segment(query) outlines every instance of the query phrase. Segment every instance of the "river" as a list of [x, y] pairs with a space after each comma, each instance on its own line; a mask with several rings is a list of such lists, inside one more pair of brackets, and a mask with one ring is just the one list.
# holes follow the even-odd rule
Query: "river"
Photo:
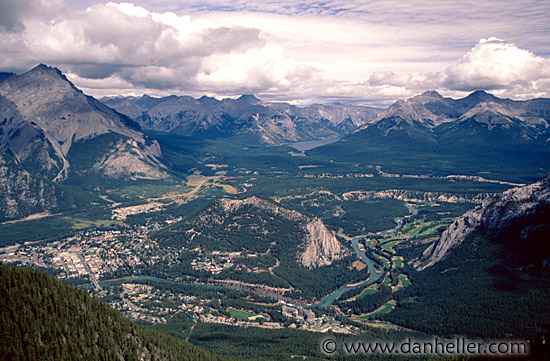
[[[366, 237], [362, 236], [359, 236], [352, 239], [352, 247], [359, 259], [360, 259], [366, 264], [371, 276], [363, 282], [351, 286], [347, 285], [342, 287], [336, 291], [322, 298], [319, 302], [307, 307], [310, 308], [326, 308], [330, 306], [332, 302], [340, 297], [344, 293], [350, 290], [361, 287], [365, 287], [378, 281], [387, 272], [383, 271], [377, 274], [374, 264], [375, 262], [371, 259], [363, 252], [358, 247], [358, 241]], [[403, 219], [407, 217], [416, 215], [418, 213], [418, 209], [413, 204], [405, 203], [406, 207], [408, 208], [409, 214], [403, 217], [398, 217], [394, 219], [396, 226], [393, 228], [386, 231], [380, 232], [381, 233], [397, 232], [403, 225]]]
[[332, 302], [338, 298], [344, 293], [350, 290], [360, 287], [365, 287], [378, 281], [385, 273], [384, 271], [378, 273], [375, 268], [373, 260], [366, 256], [366, 254], [359, 249], [358, 244], [359, 240], [364, 239], [363, 235], [352, 239], [352, 246], [356, 254], [366, 265], [369, 271], [370, 277], [366, 280], [358, 284], [354, 284], [353, 286], [344, 286], [332, 293], [324, 297], [317, 303], [308, 307], [326, 308], [330, 306]]

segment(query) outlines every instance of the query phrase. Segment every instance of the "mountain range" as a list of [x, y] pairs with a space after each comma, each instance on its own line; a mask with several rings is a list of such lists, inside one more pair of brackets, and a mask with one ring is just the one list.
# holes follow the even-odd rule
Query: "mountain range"
[[550, 99], [534, 99], [526, 101], [517, 101], [506, 99], [501, 99], [483, 91], [477, 91], [464, 98], [459, 99], [445, 98], [435, 91], [429, 91], [406, 100], [399, 100], [390, 107], [378, 121], [363, 126], [353, 135], [374, 138], [378, 138], [380, 142], [384, 140], [395, 140], [400, 142], [404, 139], [414, 141], [418, 144], [437, 144], [441, 146], [451, 146], [459, 142], [467, 142], [471, 144], [491, 144], [505, 146], [510, 144], [517, 145], [527, 144], [548, 145], [550, 141], [550, 134], [548, 130], [550, 117]]
[[336, 160], [380, 165], [395, 172], [442, 174], [463, 174], [478, 175], [482, 172], [501, 179], [513, 179], [528, 183], [545, 176], [550, 165], [550, 99], [543, 98], [521, 101], [499, 98], [482, 91], [477, 91], [464, 98], [459, 99], [445, 98], [433, 90], [411, 98], [395, 102], [384, 114], [374, 121], [361, 127], [337, 142], [309, 151], [308, 155], [326, 157]]
[[528, 182], [545, 175], [550, 165], [550, 99], [535, 99], [524, 101], [501, 99], [482, 91], [477, 91], [462, 99], [446, 98], [434, 91], [396, 102], [385, 111], [375, 108], [337, 104], [300, 107], [285, 103], [264, 102], [252, 95], [244, 95], [237, 99], [219, 100], [205, 96], [199, 99], [186, 96], [155, 98], [149, 96], [106, 98], [101, 102], [81, 92], [57, 69], [42, 64], [24, 74], [0, 73], [0, 151], [4, 168], [10, 165], [10, 174], [18, 174], [17, 187], [33, 191], [25, 192], [26, 200], [7, 195], [15, 186], [15, 178], [11, 175], [0, 200], [12, 209], [3, 218], [12, 219], [31, 214], [29, 210], [49, 211], [58, 205], [75, 203], [61, 191], [54, 189], [58, 183], [87, 184], [170, 179], [173, 173], [155, 136], [155, 131], [177, 137], [204, 139], [226, 138], [241, 144], [276, 145], [315, 139], [342, 138], [337, 142], [308, 151], [309, 156], [382, 166], [386, 170], [418, 173], [475, 174], [485, 171], [501, 179]]
[[299, 107], [286, 103], [275, 103], [265, 102], [252, 95], [243, 95], [237, 99], [226, 99], [220, 100], [204, 96], [198, 99], [187, 96], [170, 96], [162, 98], [155, 98], [145, 95], [141, 97], [118, 97], [101, 99], [105, 104], [128, 116], [138, 123], [143, 129], [175, 133], [187, 136], [197, 136], [210, 138], [221, 137], [237, 137], [254, 144], [278, 145], [284, 143], [340, 137], [374, 120], [383, 110], [377, 108], [336, 104], [332, 105], [313, 105], [305, 107]]

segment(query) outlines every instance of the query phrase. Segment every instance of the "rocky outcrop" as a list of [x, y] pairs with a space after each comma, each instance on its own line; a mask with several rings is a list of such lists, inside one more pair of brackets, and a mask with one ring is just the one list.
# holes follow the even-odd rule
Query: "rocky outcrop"
[[[284, 219], [292, 222], [292, 226], [286, 233], [280, 234], [289, 239], [291, 244], [299, 250], [296, 254], [296, 262], [308, 268], [313, 268], [330, 265], [334, 262], [350, 254], [349, 252], [326, 227], [320, 219], [307, 216], [297, 211], [288, 209], [270, 200], [254, 196], [243, 199], [230, 199], [224, 198], [216, 201], [204, 211], [198, 213], [193, 220], [189, 220], [187, 227], [197, 229], [205, 225], [223, 226], [225, 228], [234, 230], [233, 235], [247, 227], [253, 230], [255, 235], [260, 235], [262, 242], [271, 234], [269, 222], [281, 223], [276, 220]], [[284, 252], [294, 252], [294, 250], [285, 249]], [[241, 213], [238, 217], [233, 215]]]
[[334, 235], [330, 232], [328, 230], [321, 220], [317, 218], [312, 220], [305, 225], [306, 235], [305, 250], [299, 254], [299, 261], [304, 267], [313, 268], [322, 266], [331, 265], [333, 261], [341, 259], [349, 254], [349, 251], [341, 245]]
[[[78, 89], [57, 69], [44, 65], [40, 65], [25, 74], [9, 76], [0, 82], [0, 110], [2, 114], [0, 121], [0, 151], [10, 154], [28, 171], [54, 181], [61, 181], [66, 179], [71, 169], [71, 161], [69, 153], [75, 143], [92, 140], [104, 134], [116, 134], [129, 140], [124, 146], [124, 156], [116, 156], [117, 162], [113, 162], [112, 157], [96, 164], [96, 170], [106, 176], [116, 175], [131, 178], [140, 178], [144, 171], [153, 179], [164, 178], [168, 176], [161, 163], [162, 155], [156, 141], [147, 138], [130, 119], [112, 110], [93, 98], [85, 95]], [[105, 149], [113, 153], [118, 149]]]
[[297, 221], [303, 221], [309, 218], [299, 212], [285, 208], [272, 201], [258, 197], [253, 196], [243, 199], [230, 199], [224, 198], [218, 201], [225, 212], [233, 212], [245, 206], [249, 206], [256, 207], [262, 210], [267, 211], [274, 215], [280, 215], [290, 220]]
[[390, 190], [376, 191], [353, 191], [344, 193], [342, 197], [345, 201], [354, 200], [374, 199], [383, 198], [388, 198], [401, 200], [407, 202], [426, 202], [469, 203], [482, 203], [484, 199], [493, 195], [489, 193], [482, 193], [474, 195], [439, 192], [429, 192], [413, 191], [401, 189], [388, 189]]
[[446, 258], [453, 249], [461, 245], [467, 237], [475, 232], [482, 232], [493, 237], [507, 238], [517, 246], [525, 246], [530, 242], [529, 238], [533, 233], [548, 232], [550, 228], [548, 219], [541, 215], [547, 213], [550, 206], [550, 176], [540, 181], [523, 187], [514, 188], [494, 197], [487, 199], [480, 205], [466, 213], [460, 218], [451, 224], [441, 235], [439, 239], [426, 249], [420, 258], [414, 262], [414, 266], [419, 270], [425, 269]]
[[136, 180], [140, 179], [147, 180], [154, 180], [167, 178], [166, 167], [160, 162], [151, 161], [151, 157], [155, 160], [162, 158], [161, 150], [157, 142], [153, 142], [149, 145], [145, 144], [141, 144], [134, 140], [129, 139], [120, 141], [102, 157], [98, 159], [93, 168], [108, 177], [117, 178], [124, 176], [131, 180]]

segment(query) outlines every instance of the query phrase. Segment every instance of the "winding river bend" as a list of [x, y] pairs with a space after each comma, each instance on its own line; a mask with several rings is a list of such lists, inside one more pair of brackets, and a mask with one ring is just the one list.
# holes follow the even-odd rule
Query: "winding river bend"
[[324, 297], [317, 303], [309, 307], [325, 308], [329, 307], [334, 300], [338, 298], [344, 293], [350, 290], [360, 287], [364, 287], [374, 283], [380, 279], [385, 273], [385, 271], [378, 273], [373, 265], [375, 264], [373, 260], [366, 256], [366, 254], [359, 249], [358, 244], [359, 240], [364, 239], [363, 235], [352, 239], [352, 246], [357, 256], [365, 263], [368, 268], [370, 276], [368, 280], [361, 282], [357, 284], [344, 286], [332, 293]]
[[[370, 285], [378, 281], [383, 276], [387, 273], [385, 270], [379, 273], [376, 270], [374, 261], [358, 248], [358, 241], [365, 238], [365, 236], [359, 236], [352, 239], [352, 246], [358, 258], [362, 260], [367, 266], [371, 276], [366, 281], [351, 285], [346, 285], [334, 292], [322, 298], [319, 302], [307, 307], [310, 308], [326, 308], [330, 306], [332, 302], [340, 297], [344, 293], [350, 290]], [[406, 203], [406, 207], [409, 209], [409, 214], [403, 217], [394, 218], [396, 225], [394, 228], [379, 233], [398, 232], [403, 225], [403, 219], [417, 214], [418, 210], [414, 205]]]

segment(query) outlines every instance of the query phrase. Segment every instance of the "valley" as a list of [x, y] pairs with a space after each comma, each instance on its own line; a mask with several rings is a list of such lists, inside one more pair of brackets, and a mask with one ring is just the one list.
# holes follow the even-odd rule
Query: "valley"
[[[319, 163], [314, 157], [291, 157], [283, 146], [258, 150], [246, 160], [254, 165], [232, 164], [230, 158], [239, 155], [240, 149], [209, 156], [204, 165], [180, 182], [101, 189], [105, 204], [79, 216], [80, 222], [66, 224], [74, 234], [66, 238], [53, 241], [38, 239], [31, 244], [4, 247], [0, 251], [2, 263], [25, 265], [47, 270], [59, 278], [78, 284], [135, 320], [168, 329], [178, 324], [185, 329], [199, 322], [242, 327], [257, 327], [278, 330], [290, 327], [317, 332], [332, 331], [357, 334], [369, 328], [378, 317], [392, 308], [383, 308], [384, 312], [354, 312], [345, 301], [354, 297], [360, 299], [387, 289], [397, 292], [410, 284], [407, 274], [407, 265], [399, 251], [399, 246], [425, 242], [436, 236], [453, 220], [482, 199], [503, 189], [506, 185], [480, 179], [414, 178], [397, 177], [380, 172], [380, 167], [368, 166], [355, 173], [333, 171], [331, 178], [315, 167], [299, 167], [305, 163]], [[234, 249], [231, 242], [224, 246], [219, 232], [216, 242], [169, 245], [167, 236], [181, 240], [174, 232], [189, 216], [218, 199], [230, 196], [245, 200], [255, 197], [269, 197], [291, 210], [322, 220], [336, 239], [348, 250], [347, 261], [329, 270], [326, 265], [317, 278], [310, 276], [301, 284], [289, 282], [294, 277], [282, 270], [290, 261], [286, 255], [259, 244], [253, 247], [250, 240]], [[300, 308], [314, 306], [316, 316], [307, 321], [283, 316], [282, 306]], [[266, 152], [276, 161], [258, 167], [256, 157], [263, 158]], [[235, 310], [264, 317], [234, 318]], [[190, 229], [198, 237], [205, 234], [194, 223]], [[28, 229], [41, 220], [25, 221]], [[274, 186], [274, 182], [293, 185], [289, 187]], [[87, 218], [95, 218], [97, 223], [81, 221]], [[94, 230], [102, 221], [105, 230]], [[289, 237], [284, 232], [275, 239]], [[319, 280], [330, 281], [323, 287]], [[214, 147], [227, 147], [223, 142]]]
[[[104, 100], [116, 111], [83, 94], [53, 69], [41, 66], [26, 75], [9, 77], [0, 84], [0, 96], [23, 105], [24, 95], [9, 93], [21, 81], [23, 94], [42, 80], [62, 90], [66, 97], [49, 101], [64, 109], [67, 99], [80, 105], [74, 134], [51, 133], [45, 122], [33, 124], [31, 119], [50, 116], [41, 106], [21, 115], [9, 107], [17, 126], [37, 136], [36, 155], [23, 154], [17, 145], [22, 140], [7, 128], [0, 167], [5, 179], [0, 193], [4, 208], [0, 225], [0, 263], [41, 270], [90, 293], [138, 323], [231, 357], [227, 342], [248, 342], [245, 355], [254, 354], [266, 340], [281, 340], [265, 359], [294, 356], [297, 349], [309, 359], [319, 359], [318, 342], [325, 333], [396, 340], [404, 336], [499, 335], [499, 328], [516, 337], [533, 337], [544, 332], [546, 316], [540, 320], [531, 311], [536, 307], [549, 310], [546, 262], [550, 257], [542, 238], [547, 232], [545, 188], [530, 184], [547, 176], [550, 160], [546, 144], [548, 120], [532, 109], [548, 106], [545, 100], [514, 102], [479, 93], [457, 101], [431, 92], [395, 104], [387, 110], [342, 105], [301, 107], [265, 102], [252, 96], [220, 101], [204, 97], [122, 98]], [[508, 209], [526, 210], [509, 228], [526, 239], [529, 250], [494, 239], [493, 224], [501, 224]], [[481, 311], [496, 304], [521, 325], [514, 329], [501, 312], [485, 314]], [[522, 186], [520, 193], [533, 204], [506, 202], [507, 195]], [[492, 131], [509, 131], [506, 146], [495, 144]], [[472, 136], [479, 136], [480, 148], [467, 147]], [[62, 110], [54, 120], [63, 123], [70, 114]], [[447, 324], [435, 322], [434, 307]], [[477, 321], [469, 325], [469, 314], [476, 314]], [[493, 202], [503, 208], [484, 208]]]

